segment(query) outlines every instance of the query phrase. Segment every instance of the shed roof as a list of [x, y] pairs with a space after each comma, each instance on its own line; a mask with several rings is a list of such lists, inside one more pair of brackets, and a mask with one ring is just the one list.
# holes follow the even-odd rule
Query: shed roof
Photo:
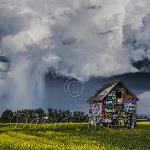
[[137, 100], [139, 100], [133, 92], [126, 87], [124, 83], [123, 83], [119, 80], [115, 80], [113, 81], [112, 81], [108, 83], [103, 85], [101, 89], [100, 87], [99, 91], [98, 89], [94, 96], [90, 97], [88, 100], [88, 102], [97, 101], [103, 101], [103, 100], [112, 90], [113, 89], [120, 83], [126, 88], [133, 97]]

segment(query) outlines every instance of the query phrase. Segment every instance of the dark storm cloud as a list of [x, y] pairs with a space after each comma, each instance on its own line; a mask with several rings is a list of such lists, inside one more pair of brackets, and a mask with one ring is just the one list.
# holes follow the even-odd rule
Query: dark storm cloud
[[[149, 66], [150, 56], [150, 50], [149, 46], [150, 34], [150, 9], [150, 0], [101, 0], [75, 0], [77, 1], [69, 0], [9, 0], [0, 0], [0, 55], [7, 56], [11, 61], [11, 68], [6, 75], [5, 79], [0, 81], [0, 95], [7, 95], [8, 99], [10, 99], [10, 105], [15, 106], [16, 103], [25, 106], [30, 106], [36, 98], [39, 104], [43, 98], [45, 89], [44, 78], [45, 74], [50, 70], [54, 70], [58, 74], [65, 76], [72, 76], [81, 80], [85, 81], [93, 77], [108, 77], [125, 73], [140, 72], [150, 72]], [[0, 64], [1, 70], [5, 65]]]
[[46, 84], [46, 88], [45, 101], [44, 99], [42, 105], [44, 108], [48, 108], [50, 106], [56, 108], [67, 109], [74, 110], [78, 110], [88, 112], [88, 108], [89, 108], [87, 101], [91, 96], [95, 94], [95, 92], [101, 88], [104, 84], [113, 80], [120, 80], [140, 99], [140, 101], [138, 101], [138, 108], [137, 113], [140, 114], [149, 114], [150, 112], [150, 108], [149, 110], [150, 104], [149, 98], [150, 94], [150, 87], [149, 83], [150, 79], [150, 74], [148, 73], [134, 73], [132, 74], [128, 74], [122, 75], [106, 78], [93, 78], [90, 80], [84, 83], [84, 92], [78, 97], [73, 98], [67, 95], [64, 90], [64, 85], [68, 78], [57, 76], [54, 77], [52, 74], [48, 74], [45, 80]]
[[97, 1], [87, 0], [78, 0], [74, 2], [72, 1], [64, 0], [63, 3], [59, 0], [45, 0], [44, 2], [41, 0], [35, 2], [35, 0], [26, 0], [18, 1], [20, 0], [11, 1], [8, 0], [0, 2], [0, 20], [2, 20], [0, 24], [1, 49], [1, 53], [14, 59], [18, 59], [18, 57], [28, 57], [27, 59], [38, 57], [39, 65], [43, 67], [43, 64], [48, 66], [54, 68], [57, 72], [67, 76], [70, 75], [85, 80], [91, 77], [105, 76], [106, 77], [119, 74], [123, 74], [129, 72], [144, 71], [148, 72], [150, 67], [147, 63], [149, 63], [150, 52], [149, 47], [149, 15], [149, 11], [148, 6], [150, 6], [150, 2], [148, 0], [144, 0], [142, 4], [140, 0], [128, 0], [116, 0], [112, 1], [108, 0]]

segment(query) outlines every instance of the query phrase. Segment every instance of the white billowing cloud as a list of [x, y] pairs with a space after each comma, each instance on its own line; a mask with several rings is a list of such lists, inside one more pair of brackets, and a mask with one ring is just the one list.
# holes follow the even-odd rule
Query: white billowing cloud
[[148, 49], [147, 52], [147, 56], [150, 61], [150, 49]]
[[138, 49], [136, 50], [131, 52], [132, 58], [134, 61], [138, 61], [143, 60], [146, 56], [146, 52], [142, 49]]
[[11, 70], [9, 74], [9, 84], [15, 88], [9, 93], [15, 99], [34, 99], [43, 95], [44, 83], [43, 79], [46, 72], [53, 69], [58, 73], [67, 76], [72, 76], [84, 80], [88, 79], [93, 76], [104, 76], [104, 77], [131, 72], [139, 71], [134, 67], [132, 65], [132, 61], [138, 61], [144, 59], [145, 57], [149, 58], [149, 35], [150, 28], [149, 24], [150, 20], [149, 14], [150, 14], [149, 8], [150, 4], [149, 0], [122, 0], [62, 0], [12, 0], [0, 0], [0, 18], [3, 22], [0, 22], [0, 54], [8, 57], [11, 61]]
[[0, 62], [0, 70], [6, 70], [7, 68], [7, 64], [3, 62]]
[[138, 112], [142, 114], [147, 113], [148, 114], [150, 109], [149, 105], [150, 107], [150, 91], [146, 91], [144, 92], [139, 95], [138, 94], [138, 98], [141, 100], [138, 102]]

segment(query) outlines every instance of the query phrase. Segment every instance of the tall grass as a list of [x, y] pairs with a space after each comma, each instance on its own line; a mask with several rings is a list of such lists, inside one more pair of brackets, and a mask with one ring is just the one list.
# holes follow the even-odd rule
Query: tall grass
[[39, 125], [21, 124], [18, 125], [14, 124], [0, 124], [0, 150], [52, 150], [108, 150], [150, 150], [150, 123], [138, 123], [137, 129], [130, 130], [124, 129], [120, 129], [98, 128], [92, 127], [86, 123], [85, 124], [81, 123], [58, 123], [56, 124], [48, 124], [44, 125], [44, 124]]

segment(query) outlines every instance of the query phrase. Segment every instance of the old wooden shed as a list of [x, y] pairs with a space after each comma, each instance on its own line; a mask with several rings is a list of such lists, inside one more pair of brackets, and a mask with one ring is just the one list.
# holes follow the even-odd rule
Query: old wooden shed
[[136, 115], [137, 101], [139, 100], [133, 92], [127, 88], [125, 84], [119, 80], [114, 80], [116, 81], [111, 81], [110, 83], [106, 84], [99, 90], [98, 90], [94, 96], [90, 97], [88, 101], [90, 106], [89, 107], [89, 120], [91, 124], [96, 124], [94, 125], [100, 124], [106, 126], [120, 127], [135, 128], [136, 124]]

